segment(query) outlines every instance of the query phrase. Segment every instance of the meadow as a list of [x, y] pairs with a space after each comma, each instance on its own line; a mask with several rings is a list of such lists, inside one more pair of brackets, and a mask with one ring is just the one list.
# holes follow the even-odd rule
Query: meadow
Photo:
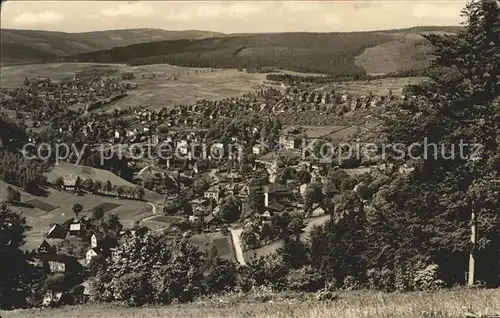
[[[151, 205], [146, 202], [135, 200], [120, 199], [112, 197], [89, 194], [78, 195], [70, 191], [64, 191], [46, 187], [41, 195], [34, 195], [27, 193], [20, 189], [22, 203], [12, 207], [12, 209], [22, 213], [31, 229], [26, 234], [26, 243], [23, 248], [30, 250], [36, 248], [41, 243], [53, 223], [62, 223], [75, 216], [72, 210], [73, 204], [78, 203], [83, 206], [83, 212], [79, 215], [84, 216], [90, 216], [94, 208], [100, 206], [105, 213], [112, 213], [118, 215], [125, 228], [132, 228], [136, 222], [153, 215]], [[121, 185], [128, 185], [126, 181], [106, 170], [104, 174], [98, 169], [90, 171], [86, 171], [88, 167], [69, 165], [59, 166], [47, 174], [48, 180], [52, 181], [59, 176], [67, 176], [70, 172], [83, 178], [90, 177], [95, 180], [100, 180], [104, 182], [110, 179], [114, 184]], [[5, 200], [7, 196], [7, 188], [9, 185], [0, 180], [0, 201]], [[149, 191], [145, 194], [153, 199], [162, 197], [159, 194]]]
[[500, 317], [500, 290], [485, 290], [461, 288], [452, 290], [445, 290], [434, 292], [387, 293], [365, 291], [358, 291], [338, 292], [336, 301], [317, 301], [312, 294], [284, 293], [273, 293], [265, 290], [246, 294], [236, 294], [200, 300], [190, 304], [183, 304], [167, 306], [156, 306], [137, 308], [131, 308], [121, 307], [117, 304], [93, 304], [74, 306], [68, 306], [55, 309], [37, 309], [6, 311], [0, 313], [3, 318], [18, 317], [161, 317], [293, 317], [299, 318], [306, 317], [337, 317], [354, 318], [361, 317], [404, 318], [431, 317], [435, 318], [468, 317], [480, 317], [489, 318]]
[[397, 78], [386, 78], [370, 80], [350, 81], [344, 81], [324, 86], [318, 91], [330, 92], [333, 88], [336, 92], [347, 93], [355, 95], [363, 95], [368, 96], [370, 92], [374, 95], [387, 95], [390, 89], [396, 96], [403, 94], [401, 93], [406, 85], [412, 85], [420, 83], [428, 78], [425, 77], [401, 77]]
[[196, 246], [210, 257], [214, 256], [213, 254], [214, 249], [218, 256], [224, 259], [235, 261], [236, 260], [233, 249], [231, 240], [229, 235], [225, 235], [220, 232], [214, 232], [210, 233], [193, 234], [189, 239], [190, 243]]
[[[64, 179], [75, 179], [79, 177], [83, 180], [90, 178], [94, 181], [101, 181], [103, 184], [109, 181], [114, 185], [128, 187], [136, 187], [136, 185], [126, 180], [107, 170], [94, 168], [92, 167], [82, 165], [78, 165], [66, 162], [61, 162], [53, 168], [47, 175], [47, 180], [50, 182], [54, 182], [58, 177], [62, 177]], [[145, 189], [145, 193], [144, 200], [159, 203], [163, 202], [164, 198], [158, 193]]]

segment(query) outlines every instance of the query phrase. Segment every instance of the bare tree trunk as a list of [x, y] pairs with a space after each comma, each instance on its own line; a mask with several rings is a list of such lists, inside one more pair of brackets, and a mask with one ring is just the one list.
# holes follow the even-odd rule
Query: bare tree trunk
[[475, 257], [476, 241], [477, 237], [476, 228], [477, 223], [475, 211], [473, 210], [471, 214], [471, 242], [472, 244], [469, 259], [468, 285], [470, 286], [474, 285], [475, 279]]

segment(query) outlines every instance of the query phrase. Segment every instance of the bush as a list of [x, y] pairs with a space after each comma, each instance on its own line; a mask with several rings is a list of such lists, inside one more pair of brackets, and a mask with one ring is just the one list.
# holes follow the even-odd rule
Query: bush
[[307, 265], [295, 270], [292, 270], [287, 276], [288, 285], [290, 289], [298, 291], [311, 292], [316, 291], [320, 289], [324, 286], [324, 280], [320, 273], [310, 265]]
[[342, 289], [348, 291], [357, 290], [361, 289], [362, 285], [354, 276], [349, 275], [344, 278], [343, 286], [342, 284]]
[[372, 268], [372, 269], [368, 270], [367, 272], [368, 286], [370, 289], [387, 291], [385, 292], [393, 291], [395, 287], [394, 280], [394, 272], [387, 268], [383, 268], [382, 270]]
[[140, 273], [130, 273], [118, 278], [113, 282], [112, 281], [113, 289], [114, 299], [120, 301], [129, 306], [140, 306], [146, 303], [151, 302], [152, 298], [151, 286], [148, 282], [147, 278], [144, 274]]
[[331, 281], [326, 284], [323, 288], [317, 291], [316, 295], [316, 299], [320, 301], [327, 301], [336, 300], [338, 299], [338, 295], [336, 293], [337, 288], [337, 284], [335, 281]]
[[226, 260], [221, 259], [217, 257], [212, 265], [209, 270], [205, 278], [205, 288], [207, 292], [212, 293], [220, 293], [232, 289], [236, 284], [237, 279], [236, 274], [237, 276], [236, 268], [234, 264]]
[[444, 282], [439, 278], [439, 266], [436, 264], [431, 264], [422, 269], [415, 272], [414, 283], [414, 287], [416, 290], [420, 290], [433, 291], [441, 288], [444, 286]]

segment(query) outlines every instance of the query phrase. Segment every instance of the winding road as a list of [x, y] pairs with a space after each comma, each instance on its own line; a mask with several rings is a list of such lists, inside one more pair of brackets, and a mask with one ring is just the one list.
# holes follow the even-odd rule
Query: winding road
[[156, 215], [156, 205], [150, 202], [145, 202], [148, 204], [152, 207], [152, 211], [153, 215], [147, 217], [139, 221], [142, 222], [147, 221], [155, 217]]

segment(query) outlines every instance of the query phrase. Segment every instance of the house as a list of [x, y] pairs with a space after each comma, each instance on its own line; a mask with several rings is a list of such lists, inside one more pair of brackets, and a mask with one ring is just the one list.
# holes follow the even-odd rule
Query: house
[[72, 236], [80, 236], [82, 233], [83, 227], [81, 223], [71, 223], [69, 229], [69, 235]]
[[262, 145], [261, 144], [257, 144], [252, 147], [252, 153], [256, 155], [260, 155], [265, 154], [267, 149]]
[[239, 200], [243, 202], [248, 198], [250, 191], [250, 189], [248, 185], [243, 185], [238, 191], [238, 192], [236, 196]]
[[224, 144], [220, 143], [214, 143], [210, 148], [210, 152], [209, 159], [213, 159], [211, 158], [214, 157], [214, 159], [220, 159], [224, 157]]
[[86, 253], [86, 263], [89, 264], [92, 260], [93, 259], [99, 256], [100, 252], [97, 248], [90, 248]]
[[299, 149], [301, 144], [301, 139], [297, 137], [299, 136], [289, 134], [291, 135], [281, 135], [279, 138], [279, 143], [281, 147], [281, 148], [288, 149]]
[[301, 185], [300, 184], [299, 191], [301, 196], [304, 197], [307, 190], [307, 186], [309, 186], [305, 183]]
[[65, 179], [67, 178], [63, 179], [63, 184], [62, 188], [65, 190], [71, 191], [74, 190], [76, 183], [77, 178]]
[[45, 240], [43, 240], [41, 244], [38, 246], [37, 251], [39, 254], [46, 253], [51, 253], [53, 250], [49, 243]]
[[54, 224], [50, 229], [47, 234], [46, 237], [48, 239], [65, 239], [66, 235], [66, 232], [62, 225], [56, 224]]
[[237, 187], [236, 184], [227, 184], [224, 190], [224, 194], [229, 195], [235, 195], [237, 191]]
[[319, 204], [317, 203], [315, 204], [314, 204], [311, 211], [310, 212], [309, 216], [313, 217], [317, 217], [325, 215], [326, 213], [325, 209]]
[[81, 271], [82, 267], [78, 261], [76, 257], [64, 254], [55, 254], [49, 253], [47, 254], [37, 254], [34, 258], [38, 260], [42, 263], [44, 268], [46, 272], [51, 273], [77, 273]]
[[264, 205], [267, 207], [273, 202], [281, 203], [291, 201], [293, 198], [293, 193], [288, 189], [280, 184], [274, 183], [263, 186], [264, 200]]
[[42, 305], [44, 307], [52, 307], [61, 304], [63, 299], [63, 292], [54, 292], [50, 290], [48, 291], [47, 291], [43, 298]]
[[213, 215], [214, 214], [210, 214], [204, 218], [204, 224], [205, 224], [207, 228], [214, 228], [220, 226], [222, 223], [222, 221], [218, 218]]
[[279, 143], [281, 147], [281, 148], [288, 149], [299, 149], [301, 145], [301, 139], [299, 135], [299, 134], [303, 132], [303, 129], [299, 127], [293, 126], [282, 130], [282, 131], [279, 137]]
[[264, 220], [270, 220], [272, 216], [272, 213], [270, 211], [266, 211], [261, 215], [261, 219]]
[[210, 188], [204, 193], [204, 197], [208, 199], [214, 199], [217, 203], [219, 200], [221, 195], [221, 191], [219, 187], [217, 186], [215, 186]]
[[91, 237], [91, 247], [94, 248], [102, 248], [104, 245], [105, 237], [100, 233], [94, 233]]
[[267, 206], [267, 210], [271, 212], [278, 212], [278, 213], [282, 212], [285, 208], [285, 206], [284, 205], [279, 203], [275, 201], [274, 201]]
[[226, 177], [228, 179], [232, 182], [239, 182], [243, 180], [243, 177], [237, 172], [230, 172], [232, 173], [228, 173]]
[[187, 155], [189, 151], [189, 146], [187, 141], [185, 140], [181, 140], [181, 141], [177, 143], [176, 150], [179, 153], [183, 155]]

